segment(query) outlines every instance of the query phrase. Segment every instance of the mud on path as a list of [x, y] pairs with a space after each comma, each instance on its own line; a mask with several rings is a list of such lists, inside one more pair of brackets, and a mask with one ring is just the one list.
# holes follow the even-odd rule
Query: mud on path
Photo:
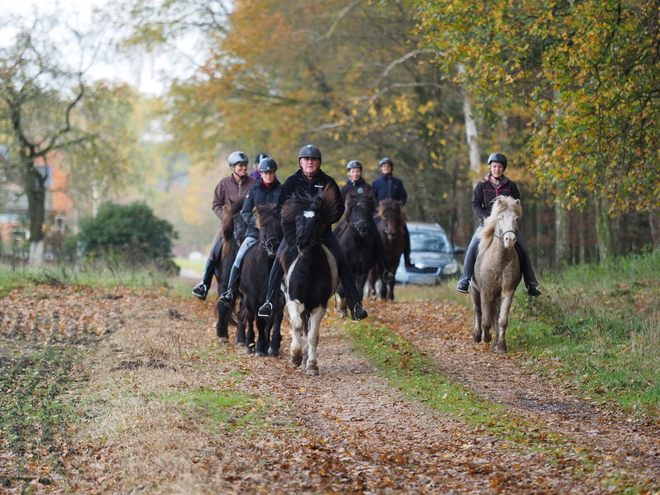
[[[219, 345], [214, 336], [211, 303], [128, 294], [112, 303], [116, 329], [88, 361], [89, 381], [77, 404], [80, 416], [67, 452], [61, 456], [58, 472], [47, 486], [32, 482], [33, 491], [56, 493], [373, 493], [418, 494], [507, 493], [580, 494], [621, 493], [611, 475], [614, 471], [641, 488], [641, 493], [659, 493], [658, 428], [638, 423], [611, 411], [599, 410], [574, 398], [568, 390], [551, 388], [534, 374], [519, 367], [511, 356], [496, 356], [485, 346], [472, 343], [468, 317], [463, 308], [437, 301], [402, 303], [367, 303], [371, 323], [388, 326], [435, 358], [445, 372], [489, 401], [502, 404], [546, 431], [560, 433], [576, 446], [551, 460], [541, 451], [514, 444], [481, 428], [433, 411], [389, 385], [366, 361], [352, 351], [344, 326], [357, 324], [338, 318], [332, 309], [324, 321], [319, 348], [320, 376], [310, 377], [289, 364], [287, 327], [280, 358], [256, 358], [245, 354], [244, 349]], [[265, 398], [270, 408], [262, 426], [247, 433], [234, 425], [237, 419], [197, 421], [178, 399], [162, 400], [168, 397], [181, 397], [197, 389], [238, 391]], [[595, 469], [584, 470], [576, 452], [587, 451]], [[6, 491], [19, 493], [17, 485]]]

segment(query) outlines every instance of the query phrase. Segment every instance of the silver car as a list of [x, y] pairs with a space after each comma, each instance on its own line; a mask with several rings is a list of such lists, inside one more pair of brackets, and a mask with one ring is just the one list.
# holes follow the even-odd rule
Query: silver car
[[407, 226], [409, 231], [411, 244], [411, 261], [415, 268], [406, 269], [402, 256], [395, 275], [396, 281], [403, 284], [414, 284], [427, 285], [438, 284], [445, 280], [459, 275], [459, 264], [454, 255], [466, 252], [464, 248], [458, 247], [454, 249], [443, 228], [436, 223], [426, 223], [408, 222]]

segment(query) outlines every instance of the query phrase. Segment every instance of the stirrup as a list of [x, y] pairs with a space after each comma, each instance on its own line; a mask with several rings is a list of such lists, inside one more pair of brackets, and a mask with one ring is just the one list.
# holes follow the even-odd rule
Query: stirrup
[[266, 318], [272, 318], [273, 311], [273, 307], [271, 301], [267, 301], [259, 308], [258, 313], [257, 313], [259, 317]]
[[528, 296], [534, 298], [535, 298], [541, 295], [541, 293], [538, 289], [536, 285], [531, 285], [527, 288]]
[[219, 301], [225, 305], [225, 306], [230, 307], [233, 305], [234, 301], [234, 295], [232, 290], [228, 290], [225, 292], [219, 297]]
[[192, 293], [194, 295], [199, 299], [203, 301], [206, 299], [208, 293], [208, 289], [206, 285], [202, 282], [201, 282], [193, 288]]

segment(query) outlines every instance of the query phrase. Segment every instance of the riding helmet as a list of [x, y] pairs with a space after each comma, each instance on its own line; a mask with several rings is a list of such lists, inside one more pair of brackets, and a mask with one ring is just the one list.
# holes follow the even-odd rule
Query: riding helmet
[[363, 166], [359, 161], [353, 160], [349, 162], [346, 167], [347, 171], [353, 168], [357, 168], [362, 169], [363, 167]]
[[274, 172], [276, 171], [278, 167], [276, 162], [273, 158], [266, 157], [259, 162], [259, 171], [260, 173], [267, 172]]
[[256, 156], [254, 164], [255, 163], [258, 164], [260, 164], [262, 160], [269, 157], [266, 153], [260, 153]]
[[387, 157], [385, 157], [381, 159], [379, 163], [379, 167], [383, 167], [381, 166], [385, 164], [390, 164], [392, 168], [394, 167], [393, 163], [391, 159]]
[[305, 146], [300, 150], [298, 159], [307, 157], [322, 159], [321, 152], [319, 148], [315, 146], [310, 144]]
[[240, 151], [235, 151], [230, 154], [228, 158], [229, 167], [234, 167], [236, 164], [241, 163], [249, 163], [249, 160], [247, 156], [244, 152]]
[[506, 170], [508, 164], [507, 159], [505, 155], [501, 153], [494, 153], [489, 156], [488, 160], [488, 164], [489, 166], [491, 162], [497, 162], [502, 163], [504, 171], [505, 170]]

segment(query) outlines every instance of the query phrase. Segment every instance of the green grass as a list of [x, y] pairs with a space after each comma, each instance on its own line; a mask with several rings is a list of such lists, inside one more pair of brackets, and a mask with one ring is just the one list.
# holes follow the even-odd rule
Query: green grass
[[188, 269], [193, 270], [201, 274], [203, 270], [206, 260], [197, 260], [199, 261], [190, 260], [186, 258], [176, 257], [174, 261], [176, 265], [183, 269]]
[[[354, 349], [376, 366], [389, 383], [411, 399], [422, 403], [440, 414], [449, 415], [462, 421], [479, 431], [499, 438], [503, 448], [509, 448], [525, 453], [542, 452], [547, 463], [561, 464], [568, 458], [580, 460], [576, 472], [592, 473], [596, 470], [598, 461], [587, 451], [567, 438], [552, 432], [537, 424], [514, 415], [503, 406], [485, 401], [470, 389], [455, 383], [439, 369], [431, 357], [389, 329], [361, 323], [350, 327], [348, 331]], [[620, 493], [641, 493], [644, 489], [627, 480], [625, 473], [613, 470], [602, 479], [605, 485], [616, 485]]]
[[610, 403], [627, 411], [660, 419], [660, 283], [660, 252], [617, 259], [601, 265], [578, 266], [544, 277], [544, 295], [531, 302], [522, 297], [517, 300], [510, 326], [509, 339], [510, 348], [522, 351], [521, 361], [528, 361], [523, 355], [534, 355], [537, 359], [537, 370], [559, 383], [576, 389], [590, 400], [601, 403]]

